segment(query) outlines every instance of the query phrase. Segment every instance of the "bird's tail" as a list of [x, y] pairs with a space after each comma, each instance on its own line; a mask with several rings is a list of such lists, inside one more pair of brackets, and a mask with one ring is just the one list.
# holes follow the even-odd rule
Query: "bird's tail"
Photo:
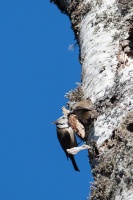
[[73, 166], [75, 170], [75, 171], [79, 171], [80, 173], [80, 171], [76, 163], [75, 159], [73, 155], [69, 154], [69, 157], [72, 162]]

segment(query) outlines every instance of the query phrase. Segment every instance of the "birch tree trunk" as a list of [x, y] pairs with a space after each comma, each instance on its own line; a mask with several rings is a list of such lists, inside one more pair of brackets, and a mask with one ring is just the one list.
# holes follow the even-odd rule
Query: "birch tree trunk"
[[61, 11], [69, 16], [80, 50], [80, 60], [82, 67], [82, 75], [81, 88], [84, 95], [79, 98], [84, 99], [89, 98], [95, 105], [99, 115], [94, 122], [94, 127], [91, 128], [88, 138], [88, 143], [91, 144], [95, 142], [96, 151], [89, 152], [89, 155], [94, 181], [90, 197], [91, 200], [133, 200], [133, 0], [50, 0], [55, 3]]

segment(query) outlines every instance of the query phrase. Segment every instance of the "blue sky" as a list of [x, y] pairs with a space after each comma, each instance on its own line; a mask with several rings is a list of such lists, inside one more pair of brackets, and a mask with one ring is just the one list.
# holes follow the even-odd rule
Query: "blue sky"
[[55, 126], [50, 123], [61, 116], [61, 107], [68, 101], [64, 97], [65, 93], [76, 87], [75, 83], [80, 81], [80, 77], [81, 67], [78, 61], [78, 48], [76, 47], [73, 52], [68, 50], [69, 44], [75, 44], [74, 37], [68, 17], [62, 14], [54, 4], [50, 4], [49, 1], [43, 0], [5, 0], [0, 2], [0, 91], [1, 95], [0, 102], [0, 190], [0, 200], [42, 200], [46, 199], [71, 200], [82, 200], [87, 198], [91, 180], [90, 169], [88, 161], [87, 152], [83, 151], [76, 155], [76, 160], [81, 172], [79, 173], [74, 171], [71, 162], [67, 160], [58, 142], [56, 135]]

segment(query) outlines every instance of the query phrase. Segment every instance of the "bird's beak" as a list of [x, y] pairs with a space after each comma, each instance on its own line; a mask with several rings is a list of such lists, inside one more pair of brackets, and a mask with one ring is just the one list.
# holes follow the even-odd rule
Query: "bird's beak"
[[53, 120], [52, 124], [56, 124], [58, 122], [54, 121]]

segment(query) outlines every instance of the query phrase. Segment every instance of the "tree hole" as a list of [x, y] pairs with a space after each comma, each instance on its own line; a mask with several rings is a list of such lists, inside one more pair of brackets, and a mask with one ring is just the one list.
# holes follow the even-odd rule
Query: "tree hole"
[[114, 95], [110, 100], [110, 101], [112, 104], [116, 101], [116, 97]]
[[131, 124], [128, 124], [127, 129], [128, 131], [133, 132], [133, 123], [129, 123]]

